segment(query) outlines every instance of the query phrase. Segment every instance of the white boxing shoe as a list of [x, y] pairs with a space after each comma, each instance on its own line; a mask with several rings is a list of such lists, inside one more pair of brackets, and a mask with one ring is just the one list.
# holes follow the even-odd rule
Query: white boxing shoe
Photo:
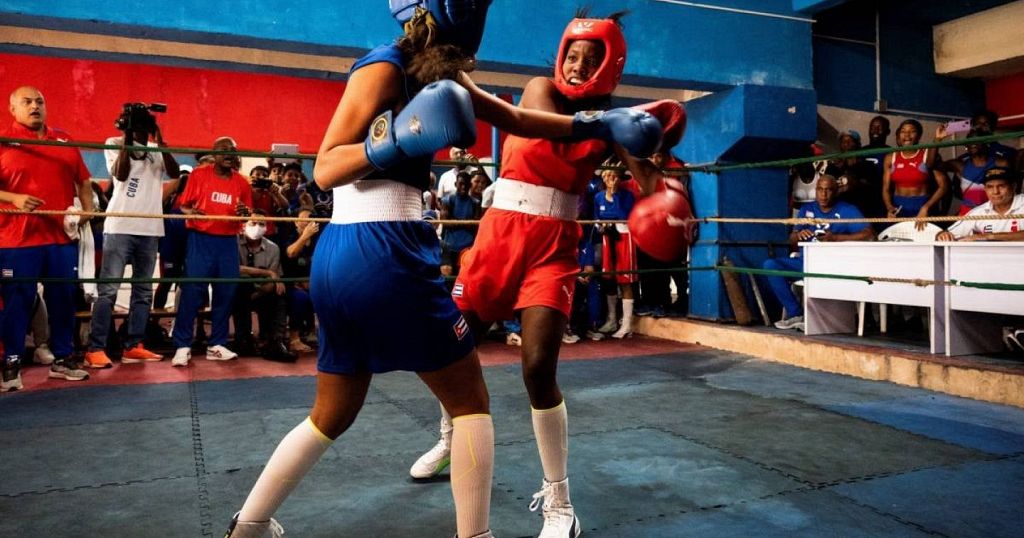
[[530, 510], [535, 512], [538, 508], [542, 508], [544, 526], [537, 538], [578, 538], [582, 532], [579, 521], [575, 515], [574, 510], [569, 498], [568, 479], [566, 478], [557, 482], [550, 482], [543, 480], [542, 489], [533, 495], [533, 500], [530, 505]]
[[410, 476], [415, 479], [424, 479], [433, 477], [439, 474], [450, 465], [451, 457], [451, 443], [453, 428], [452, 422], [442, 415], [440, 430], [440, 438], [436, 445], [417, 459], [410, 469]]

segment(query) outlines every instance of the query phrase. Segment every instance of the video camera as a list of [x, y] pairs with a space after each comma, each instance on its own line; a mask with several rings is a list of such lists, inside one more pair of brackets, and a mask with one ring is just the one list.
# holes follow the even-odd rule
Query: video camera
[[125, 103], [121, 114], [115, 122], [115, 128], [125, 133], [125, 141], [134, 141], [133, 133], [146, 133], [147, 135], [155, 132], [156, 128], [156, 118], [150, 112], [158, 112], [162, 113], [167, 111], [167, 105], [162, 103], [156, 103], [148, 104], [138, 102], [134, 103]]

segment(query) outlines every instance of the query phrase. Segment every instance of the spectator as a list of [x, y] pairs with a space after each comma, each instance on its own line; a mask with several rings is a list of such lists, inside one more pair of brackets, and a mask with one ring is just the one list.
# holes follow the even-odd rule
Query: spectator
[[[574, 299], [583, 296], [587, 306], [587, 319], [586, 326], [582, 331], [588, 339], [595, 341], [603, 340], [605, 335], [598, 330], [604, 320], [602, 309], [604, 302], [601, 286], [603, 279], [590, 275], [583, 275], [577, 279], [577, 292]], [[582, 231], [578, 256], [581, 270], [586, 273], [595, 272], [600, 259], [598, 254], [603, 237], [597, 230], [597, 226], [585, 226]], [[585, 193], [579, 197], [577, 211], [579, 220], [594, 220], [594, 202], [598, 193], [602, 193], [605, 187], [602, 178], [598, 175], [594, 175], [588, 183]], [[580, 290], [581, 285], [585, 290]]]
[[[192, 173], [180, 200], [183, 213], [193, 215], [227, 216], [234, 215], [248, 215], [252, 202], [251, 187], [244, 177], [236, 172], [238, 157], [232, 154], [216, 154], [213, 165], [196, 168]], [[189, 219], [186, 225], [189, 231], [185, 262], [185, 277], [227, 278], [238, 279], [239, 273], [237, 235], [239, 227], [236, 221]], [[193, 342], [195, 321], [206, 291], [206, 284], [187, 283], [182, 286], [181, 303], [178, 307], [173, 334], [176, 351], [172, 362], [172, 366], [187, 366], [191, 358], [190, 346]], [[236, 358], [237, 354], [225, 347], [229, 330], [228, 321], [236, 285], [232, 283], [214, 283], [213, 287], [212, 308], [212, 330], [206, 355], [207, 360], [228, 360]], [[230, 137], [221, 137], [214, 142], [212, 149], [222, 151], [236, 151], [236, 145]]]
[[[266, 359], [281, 362], [294, 362], [297, 357], [290, 352], [284, 342], [287, 315], [286, 288], [283, 282], [267, 282], [259, 284], [240, 284], [236, 290], [233, 309], [234, 315], [235, 341], [238, 349], [244, 353], [250, 353], [254, 350], [252, 330], [252, 315], [255, 311], [259, 319], [260, 337], [265, 342], [259, 353]], [[264, 220], [255, 218], [245, 223], [242, 235], [238, 238], [239, 270], [242, 277], [278, 279], [283, 276], [279, 246], [265, 237], [267, 224]], [[261, 210], [255, 210], [253, 215], [266, 216]]]
[[[816, 193], [816, 201], [804, 205], [800, 210], [800, 217], [824, 219], [854, 219], [864, 217], [854, 205], [838, 200], [839, 189], [837, 179], [827, 173], [819, 178]], [[789, 237], [789, 243], [795, 247], [799, 242], [812, 241], [870, 241], [874, 239], [874, 233], [867, 223], [836, 222], [813, 225], [796, 225]], [[785, 309], [785, 317], [774, 325], [781, 329], [804, 330], [803, 309], [790, 288], [790, 283], [797, 278], [778, 276], [768, 276], [767, 280], [773, 293]], [[768, 258], [763, 265], [763, 269], [798, 272], [803, 270], [802, 258], [798, 252], [794, 257], [784, 258]]]
[[[639, 285], [640, 297], [634, 308], [634, 315], [641, 316], [663, 317], [671, 313], [677, 315], [686, 315], [688, 311], [688, 274], [684, 271], [663, 272], [663, 270], [677, 268], [685, 263], [685, 259], [666, 262], [655, 259], [638, 250], [637, 255], [637, 266], [639, 270], [658, 270], [639, 275]], [[653, 172], [665, 178], [675, 178], [688, 188], [690, 178], [684, 163], [667, 151], [654, 153], [649, 160]], [[672, 299], [671, 282], [675, 283], [677, 294], [676, 301]], [[656, 190], [661, 191], [665, 189], [664, 180], [658, 180]], [[631, 180], [625, 183], [631, 183], [639, 187], [637, 181]], [[634, 195], [643, 196], [636, 191]]]
[[[637, 262], [635, 246], [630, 239], [627, 224], [600, 224], [597, 229], [603, 236], [601, 252], [603, 271], [623, 272], [605, 278], [618, 284], [618, 291], [613, 288], [607, 292], [606, 299], [608, 309], [606, 323], [598, 330], [603, 333], [612, 333], [613, 338], [620, 339], [631, 335], [634, 300], [632, 285], [637, 282]], [[594, 200], [595, 220], [627, 220], [635, 202], [633, 192], [620, 188], [620, 183], [626, 179], [625, 170], [621, 169], [605, 169], [602, 173], [605, 190], [596, 194]], [[623, 314], [621, 325], [617, 322], [617, 292], [621, 293]], [[606, 161], [607, 166], [620, 166], [618, 161]]]
[[[470, 195], [471, 181], [470, 173], [460, 172], [456, 179], [456, 192], [442, 199], [441, 218], [455, 220], [478, 220], [481, 216], [481, 210], [480, 203]], [[476, 235], [476, 228], [468, 226], [458, 226], [446, 225], [442, 233], [441, 273], [446, 276], [457, 275], [460, 264], [459, 258], [462, 251], [472, 246]]]
[[[1015, 194], [1015, 188], [1018, 180], [1012, 170], [1006, 167], [995, 167], [986, 171], [984, 178], [984, 190], [988, 201], [970, 210], [967, 215], [972, 217], [983, 216], [998, 216], [1016, 214], [1024, 214], [1024, 194]], [[940, 241], [1024, 241], [1024, 220], [1016, 219], [975, 220], [957, 221], [947, 230], [937, 234], [936, 239]]]
[[[73, 357], [74, 299], [78, 257], [77, 248], [64, 230], [63, 217], [0, 213], [0, 278], [18, 277], [23, 278], [47, 277], [67, 279], [63, 282], [49, 282], [44, 287], [44, 295], [49, 317], [51, 349], [56, 358], [51, 365], [49, 377], [75, 381], [88, 379], [89, 375]], [[93, 212], [90, 174], [78, 149], [60, 146], [2, 144], [0, 148], [0, 208], [7, 210], [33, 211], [38, 208], [61, 210], [72, 206], [75, 198], [79, 198], [84, 212]], [[25, 339], [37, 290], [37, 282], [23, 281], [0, 285], [3, 304], [0, 319], [3, 351], [1, 392], [21, 389], [20, 362], [25, 350]], [[70, 139], [66, 132], [46, 126], [47, 110], [45, 98], [35, 87], [23, 86], [14, 90], [8, 99], [14, 122], [1, 133], [4, 137], [53, 141]], [[89, 215], [81, 215], [79, 223], [89, 221]]]
[[[249, 173], [250, 182], [252, 187], [253, 207], [262, 211], [264, 215], [280, 216], [286, 215], [289, 207], [289, 202], [281, 193], [281, 187], [270, 179], [270, 171], [266, 166], [258, 165], [252, 168]], [[277, 226], [275, 222], [269, 220], [266, 224], [266, 234], [272, 240], [277, 237]]]
[[304, 191], [302, 180], [303, 175], [301, 166], [297, 161], [283, 166], [281, 174], [282, 182], [280, 189], [281, 194], [289, 201], [289, 213], [294, 214], [298, 209], [301, 203], [300, 196]]
[[[878, 194], [881, 190], [882, 184], [882, 177], [878, 168], [861, 157], [848, 157], [832, 160], [827, 167], [825, 172], [838, 179], [840, 191], [840, 200], [847, 202], [857, 207], [864, 216], [871, 217], [881, 217], [885, 215], [884, 207]], [[839, 138], [839, 150], [844, 153], [859, 150], [861, 146], [860, 134], [856, 131], [850, 130], [841, 134]]]
[[[39, 285], [35, 296], [31, 322], [31, 330], [35, 347], [33, 355], [33, 362], [42, 365], [49, 365], [53, 363], [55, 357], [49, 347], [49, 326], [48, 315], [45, 302], [42, 296], [42, 285]], [[2, 310], [2, 305], [0, 305], [0, 310]], [[2, 312], [0, 312], [0, 317], [2, 317]]]
[[873, 117], [870, 122], [868, 131], [869, 137], [869, 144], [862, 149], [873, 149], [884, 150], [875, 155], [870, 155], [864, 158], [865, 161], [875, 166], [879, 177], [883, 174], [884, 159], [887, 152], [892, 147], [887, 144], [887, 139], [891, 132], [889, 119], [881, 115]]
[[429, 174], [430, 180], [428, 189], [423, 194], [423, 211], [433, 211], [438, 209], [439, 205], [437, 194], [437, 190], [438, 178], [432, 170]]
[[[927, 218], [931, 208], [940, 202], [948, 189], [948, 177], [937, 169], [938, 161], [937, 153], [928, 149], [916, 149], [908, 155], [906, 151], [899, 151], [886, 155], [884, 168], [882, 196], [889, 217], [912, 217]], [[919, 144], [922, 134], [922, 126], [917, 120], [908, 119], [901, 123], [897, 131], [897, 140], [900, 147]], [[933, 178], [937, 185], [935, 191], [929, 196], [929, 178]], [[917, 230], [923, 230], [927, 222], [918, 221]]]
[[[180, 176], [178, 164], [171, 153], [139, 152], [128, 151], [128, 144], [166, 146], [155, 120], [153, 132], [135, 131], [133, 141], [127, 143], [124, 136], [107, 138], [106, 145], [121, 145], [121, 150], [105, 150], [108, 169], [112, 177], [113, 191], [108, 210], [117, 213], [138, 213], [156, 216], [162, 215], [163, 179], [165, 174], [176, 180]], [[137, 218], [112, 216], [107, 219], [104, 228], [104, 254], [100, 272], [100, 278], [118, 279], [124, 276], [126, 266], [131, 264], [133, 278], [151, 278], [154, 273], [159, 240], [164, 234], [163, 220], [156, 218]], [[152, 283], [132, 282], [126, 336], [121, 343], [123, 347], [122, 363], [131, 363], [160, 361], [163, 357], [146, 349], [143, 344], [152, 304], [153, 288]], [[110, 368], [112, 364], [105, 351], [112, 324], [111, 315], [121, 283], [105, 282], [98, 285], [97, 299], [93, 305], [90, 337], [84, 363], [91, 368]]]
[[[958, 180], [954, 183], [954, 187], [960, 199], [959, 215], [965, 215], [970, 211], [988, 201], [986, 194], [985, 184], [986, 172], [998, 166], [1008, 168], [1013, 165], [1003, 157], [995, 155], [991, 148], [991, 144], [972, 142], [967, 145], [967, 152], [956, 159], [943, 162], [940, 168], [945, 172], [952, 172]], [[944, 125], [940, 125], [935, 134], [936, 141], [942, 141], [948, 137]], [[972, 129], [968, 134], [968, 139], [982, 135], [979, 130]]]
[[[289, 319], [289, 333], [288, 350], [294, 353], [303, 353], [313, 351], [309, 344], [318, 344], [313, 306], [309, 293], [309, 280], [286, 284]], [[285, 255], [282, 261], [284, 273], [290, 277], [309, 278], [313, 255], [320, 231], [319, 223], [310, 221], [299, 221], [289, 228], [290, 233], [283, 237], [282, 245], [286, 245]], [[301, 210], [297, 216], [301, 219], [311, 218], [312, 212], [308, 210]]]
[[493, 183], [483, 168], [478, 167], [473, 170], [471, 174], [471, 181], [470, 194], [482, 207], [483, 195], [484, 191]]
[[439, 200], [443, 200], [450, 195], [455, 194], [456, 190], [456, 178], [457, 174], [464, 171], [469, 163], [466, 160], [467, 152], [464, 148], [451, 147], [449, 150], [449, 161], [460, 161], [455, 164], [448, 170], [443, 173], [438, 180], [436, 192]]
[[[160, 254], [160, 278], [165, 279], [175, 279], [184, 275], [185, 259], [185, 244], [188, 236], [183, 218], [164, 218], [164, 237], [160, 238], [159, 246]], [[188, 177], [193, 167], [183, 164], [178, 166], [178, 180], [165, 183], [164, 196], [164, 215], [181, 214], [178, 201], [188, 182]], [[146, 332], [146, 337], [152, 346], [155, 342], [162, 346], [169, 344], [167, 334], [157, 321], [151, 319]], [[167, 300], [171, 290], [171, 282], [160, 282], [154, 295], [153, 304], [154, 309], [163, 309], [167, 307]], [[205, 337], [206, 333], [200, 330], [200, 335]], [[174, 304], [178, 304], [180, 300], [175, 299]], [[180, 287], [174, 288], [180, 291]]]
[[[986, 136], [994, 134], [998, 127], [998, 114], [990, 110], [983, 110], [974, 114], [971, 119], [971, 128], [975, 136]], [[995, 141], [989, 143], [989, 151], [991, 155], [998, 159], [1004, 160], [1013, 166], [1016, 162], [1018, 150]], [[962, 159], [966, 154], [960, 156]]]

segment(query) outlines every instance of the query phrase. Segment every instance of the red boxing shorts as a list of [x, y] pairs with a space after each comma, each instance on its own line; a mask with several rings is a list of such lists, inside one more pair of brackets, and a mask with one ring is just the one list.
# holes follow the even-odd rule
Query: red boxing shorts
[[613, 239], [607, 235], [603, 236], [602, 247], [602, 271], [615, 271], [620, 273], [607, 277], [619, 284], [630, 284], [638, 282], [636, 248], [628, 232], [624, 233], [620, 232], [617, 238]]
[[513, 319], [515, 312], [533, 306], [546, 306], [560, 311], [568, 317], [571, 310], [575, 282], [579, 271], [577, 254], [581, 231], [577, 222], [499, 209], [493, 207], [483, 216], [474, 245], [463, 258], [463, 266], [454, 286], [452, 296], [459, 309], [465, 312], [473, 312], [484, 321], [500, 321]]

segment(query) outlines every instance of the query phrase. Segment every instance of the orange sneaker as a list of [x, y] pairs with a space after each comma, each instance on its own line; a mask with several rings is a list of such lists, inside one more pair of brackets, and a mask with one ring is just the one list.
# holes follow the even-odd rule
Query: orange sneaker
[[103, 350], [98, 350], [96, 351], [89, 351], [85, 353], [84, 360], [85, 365], [90, 368], [99, 369], [112, 368], [112, 362]]
[[163, 360], [163, 356], [150, 351], [144, 348], [143, 344], [140, 343], [129, 349], [124, 351], [121, 361], [123, 363], [156, 362]]

